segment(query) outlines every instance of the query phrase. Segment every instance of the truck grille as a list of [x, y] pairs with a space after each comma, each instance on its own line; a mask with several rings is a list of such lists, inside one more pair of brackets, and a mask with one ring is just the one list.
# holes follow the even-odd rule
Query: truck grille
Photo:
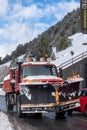
[[22, 94], [20, 98], [21, 98], [21, 103], [24, 104], [42, 104], [55, 103], [56, 102], [55, 99], [55, 91], [53, 87], [51, 85], [47, 86], [39, 85], [41, 86], [36, 85], [34, 86], [28, 86], [27, 89], [29, 90], [30, 94], [28, 95], [25, 94], [27, 93]]

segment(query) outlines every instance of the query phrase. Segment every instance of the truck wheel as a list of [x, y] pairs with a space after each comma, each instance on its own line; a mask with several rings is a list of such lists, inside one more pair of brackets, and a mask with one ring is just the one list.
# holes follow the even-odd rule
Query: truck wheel
[[43, 118], [42, 117], [42, 113], [35, 113], [35, 117], [39, 119]]
[[72, 116], [73, 110], [72, 111], [71, 109], [67, 111], [68, 116]]
[[85, 116], [87, 116], [87, 105], [85, 108]]
[[17, 99], [17, 116], [20, 118], [22, 118], [22, 114], [21, 107], [20, 96], [18, 94]]
[[10, 103], [9, 95], [7, 95], [6, 98], [6, 103], [7, 111], [12, 111], [13, 109], [13, 105], [11, 104]]
[[66, 111], [61, 112], [57, 113], [56, 114], [56, 119], [61, 119], [65, 118]]

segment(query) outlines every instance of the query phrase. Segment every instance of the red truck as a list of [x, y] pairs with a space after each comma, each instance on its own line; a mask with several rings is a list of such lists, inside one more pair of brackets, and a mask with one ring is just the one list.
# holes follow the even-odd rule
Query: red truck
[[10, 69], [10, 73], [4, 79], [4, 85], [5, 97], [7, 109], [9, 112], [9, 110], [12, 111], [14, 106], [16, 105], [17, 111], [17, 115], [20, 117], [22, 117], [24, 113], [38, 113], [55, 112], [57, 116], [64, 116], [64, 115], [67, 110], [75, 108], [80, 106], [78, 95], [80, 81], [84, 80], [83, 79], [79, 77], [71, 78], [67, 80], [64, 81], [63, 79], [59, 77], [59, 74], [55, 65], [49, 62], [45, 61], [35, 61], [35, 59], [31, 57], [30, 56], [29, 61], [25, 62], [17, 62], [18, 66]]

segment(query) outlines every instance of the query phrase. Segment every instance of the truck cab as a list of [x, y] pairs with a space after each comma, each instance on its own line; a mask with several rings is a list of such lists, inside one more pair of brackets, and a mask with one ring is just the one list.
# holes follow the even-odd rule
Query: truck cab
[[[61, 83], [62, 85], [63, 80], [59, 77], [58, 76], [58, 72], [56, 66], [54, 64], [47, 62], [27, 62], [29, 63], [24, 63], [21, 65], [20, 72], [20, 82], [18, 84], [20, 90], [19, 93], [18, 97], [17, 102], [19, 104], [19, 98], [21, 101], [21, 105], [20, 103], [21, 108], [21, 112], [19, 112], [19, 115], [24, 112], [24, 113], [28, 112], [29, 113], [43, 113], [53, 111], [55, 110], [56, 103], [57, 105], [59, 101], [58, 96], [58, 88]], [[56, 96], [57, 94], [57, 98]]]

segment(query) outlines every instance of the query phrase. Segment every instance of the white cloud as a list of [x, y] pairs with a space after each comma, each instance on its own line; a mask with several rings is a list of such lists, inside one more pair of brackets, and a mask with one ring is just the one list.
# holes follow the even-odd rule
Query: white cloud
[[33, 19], [31, 18], [35, 19], [39, 18], [39, 15], [41, 18], [42, 10], [43, 9], [38, 8], [37, 5], [33, 4], [27, 7], [24, 6], [20, 4], [17, 4], [13, 5], [12, 9], [13, 7], [13, 11], [11, 8], [10, 13], [9, 15], [10, 19], [23, 19], [23, 18], [27, 20], [29, 19]]
[[[45, 5], [43, 3], [39, 4], [32, 3], [33, 1], [31, 0], [31, 4], [27, 6], [24, 6], [22, 2], [19, 0], [20, 1], [16, 0], [17, 2], [13, 3], [15, 4], [9, 3], [8, 4], [8, 0], [0, 0], [0, 16], [3, 16], [3, 22], [2, 20], [3, 27], [0, 26], [0, 56], [4, 57], [7, 53], [11, 53], [18, 44], [22, 44], [28, 42], [41, 33], [47, 29], [52, 25], [62, 19], [67, 13], [72, 11], [72, 10], [77, 8], [78, 6], [79, 8], [79, 3], [73, 0], [70, 2], [68, 2], [62, 1], [58, 3], [54, 3]], [[46, 19], [47, 21], [44, 20]], [[9, 44], [9, 48], [8, 46]]]
[[6, 35], [5, 36], [7, 39], [8, 37], [11, 42], [14, 41], [17, 43], [19, 43], [19, 41], [23, 43], [21, 44], [25, 43], [23, 42], [30, 39], [30, 35], [32, 34], [32, 30], [27, 28], [28, 27], [24, 24], [16, 23], [14, 23], [9, 26], [5, 28], [6, 30]]
[[72, 11], [73, 9], [77, 9], [80, 5], [80, 3], [76, 2], [73, 0], [71, 2], [67, 2], [63, 1], [63, 2], [56, 3], [50, 6], [51, 5], [47, 5], [45, 10], [45, 14], [49, 14], [47, 15], [49, 16], [53, 14], [55, 18], [57, 18], [58, 21], [62, 19], [67, 13]]
[[5, 16], [7, 14], [8, 6], [8, 0], [0, 0], [0, 17]]
[[18, 44], [23, 44], [31, 40], [33, 36], [32, 34], [33, 34], [32, 30], [27, 28], [25, 24], [23, 24], [13, 23], [12, 25], [5, 27], [5, 28], [0, 30], [0, 56], [3, 57], [7, 54], [5, 53], [9, 54], [15, 49]]
[[36, 25], [35, 23], [35, 28], [33, 32], [33, 36], [36, 37], [38, 35], [36, 34], [41, 34], [43, 32], [48, 28], [49, 28], [49, 24], [41, 23], [37, 23]]
[[[51, 17], [52, 15], [56, 18], [58, 19], [56, 20], [61, 20], [61, 18], [63, 18], [66, 13], [67, 15], [67, 13], [72, 11], [72, 10], [77, 8], [78, 6], [79, 8], [79, 3], [74, 1], [75, 0], [70, 1], [72, 2], [61, 2], [52, 4], [48, 4], [44, 7], [43, 5], [41, 9], [41, 6], [38, 6], [38, 4], [31, 4], [30, 6], [26, 6], [28, 7], [21, 5], [23, 4], [18, 3], [11, 5], [10, 10], [9, 17], [7, 17], [11, 20], [21, 21], [25, 19], [26, 20], [28, 21], [29, 20], [33, 21], [31, 20], [33, 19], [34, 21], [38, 21], [44, 17], [46, 18], [46, 19]], [[59, 18], [58, 16], [59, 14]]]
[[1, 31], [0, 36], [2, 37], [0, 39], [4, 38], [2, 39], [8, 39], [11, 43], [13, 41], [18, 43], [18, 41], [23, 40], [22, 44], [24, 41], [24, 39], [25, 41], [27, 37], [27, 40], [30, 39], [31, 36], [29, 35], [32, 34], [32, 30], [27, 28], [28, 27], [24, 24], [16, 23], [14, 23], [12, 24], [11, 25], [6, 27], [2, 30], [1, 28], [0, 33]]
[[0, 57], [2, 57], [2, 58], [6, 56], [6, 55], [11, 53], [16, 47], [15, 48], [15, 44], [6, 44], [4, 45], [0, 45]]

